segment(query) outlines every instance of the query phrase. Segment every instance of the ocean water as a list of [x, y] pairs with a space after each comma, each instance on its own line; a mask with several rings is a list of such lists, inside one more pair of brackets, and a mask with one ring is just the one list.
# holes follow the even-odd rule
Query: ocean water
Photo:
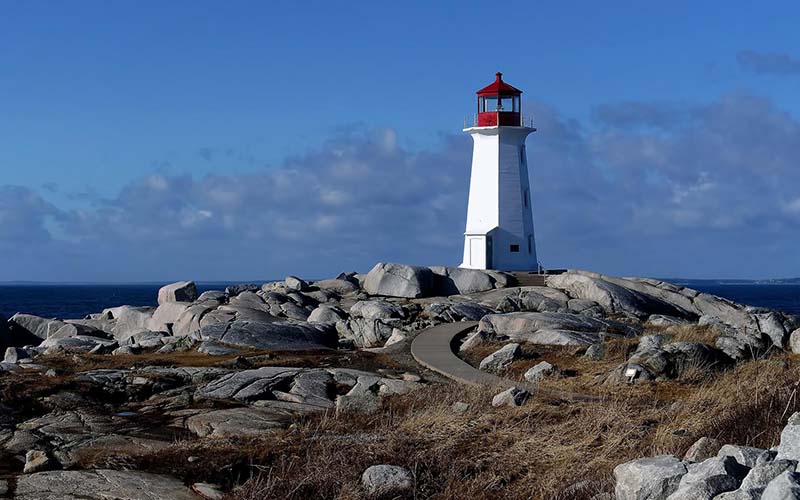
[[[0, 285], [0, 314], [7, 318], [18, 312], [26, 313], [48, 318], [71, 319], [80, 319], [89, 314], [100, 312], [104, 309], [121, 305], [156, 306], [158, 291], [163, 284], [59, 285]], [[197, 283], [198, 294], [208, 290], [224, 290], [228, 283]]]
[[[99, 312], [106, 308], [121, 305], [152, 306], [157, 305], [157, 294], [160, 284], [121, 284], [119, 285], [0, 285], [0, 314], [9, 317], [17, 312], [23, 312], [49, 318], [74, 319], [82, 318], [91, 313]], [[800, 285], [767, 285], [761, 284], [711, 285], [692, 285], [698, 290], [721, 296], [740, 303], [769, 308], [800, 315]], [[227, 284], [223, 283], [199, 283], [198, 292], [214, 289], [223, 291]]]

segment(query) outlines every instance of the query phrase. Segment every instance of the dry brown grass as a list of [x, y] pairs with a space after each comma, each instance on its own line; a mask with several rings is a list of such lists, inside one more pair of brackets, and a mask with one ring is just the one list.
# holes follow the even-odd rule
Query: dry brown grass
[[[774, 446], [788, 417], [800, 408], [796, 394], [800, 379], [800, 362], [791, 355], [748, 362], [716, 375], [668, 382], [592, 387], [604, 399], [596, 402], [570, 402], [549, 397], [537, 397], [521, 408], [491, 408], [492, 389], [471, 389], [455, 384], [434, 385], [409, 394], [385, 399], [379, 411], [368, 415], [326, 413], [300, 419], [289, 429], [256, 439], [210, 439], [177, 443], [159, 452], [135, 454], [127, 463], [133, 468], [173, 474], [188, 480], [218, 481], [231, 487], [252, 478], [230, 496], [234, 499], [365, 499], [359, 484], [361, 472], [372, 464], [386, 463], [405, 466], [413, 472], [416, 484], [415, 499], [583, 499], [613, 488], [612, 470], [618, 464], [634, 458], [663, 453], [681, 455], [700, 436], [710, 436], [726, 442], [763, 447]], [[566, 381], [578, 388], [582, 374], [548, 380], [544, 386], [563, 390]], [[455, 414], [450, 407], [456, 401], [468, 402], [471, 408], [464, 414]], [[189, 463], [188, 456], [199, 456], [201, 460]]]

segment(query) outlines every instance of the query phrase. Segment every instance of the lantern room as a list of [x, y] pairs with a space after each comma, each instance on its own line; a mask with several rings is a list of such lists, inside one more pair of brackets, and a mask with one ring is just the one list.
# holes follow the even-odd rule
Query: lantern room
[[478, 105], [477, 126], [481, 127], [500, 126], [521, 126], [521, 95], [522, 91], [502, 81], [502, 73], [497, 72], [495, 82], [477, 91]]

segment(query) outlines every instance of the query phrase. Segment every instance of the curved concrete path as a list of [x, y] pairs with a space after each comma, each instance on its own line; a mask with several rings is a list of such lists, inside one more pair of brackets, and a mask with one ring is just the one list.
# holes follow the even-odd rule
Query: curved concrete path
[[417, 362], [425, 367], [452, 379], [462, 383], [475, 386], [494, 385], [513, 386], [514, 382], [476, 369], [458, 357], [454, 353], [454, 340], [472, 329], [479, 323], [475, 322], [457, 322], [438, 325], [424, 330], [413, 339], [411, 346], [411, 354]]
[[455, 342], [458, 337], [473, 329], [478, 323], [474, 322], [459, 322], [438, 325], [424, 330], [415, 337], [411, 345], [411, 354], [418, 363], [425, 367], [456, 381], [473, 386], [496, 386], [501, 388], [518, 387], [528, 390], [532, 393], [551, 396], [576, 401], [593, 402], [601, 400], [600, 397], [563, 391], [542, 389], [533, 384], [507, 379], [478, 370], [464, 361], [455, 354]]

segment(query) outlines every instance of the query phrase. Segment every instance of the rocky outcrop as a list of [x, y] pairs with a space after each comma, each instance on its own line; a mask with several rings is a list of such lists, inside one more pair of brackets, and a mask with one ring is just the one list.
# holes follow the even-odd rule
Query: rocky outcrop
[[235, 321], [231, 323], [218, 323], [206, 326], [200, 329], [195, 335], [198, 340], [212, 340], [231, 345], [249, 348], [287, 350], [332, 348], [336, 346], [337, 338], [335, 330], [328, 325], [322, 324], [302, 324], [283, 322], [274, 322], [270, 323], [243, 321]]
[[730, 364], [731, 360], [725, 354], [711, 346], [705, 344], [693, 342], [668, 342], [669, 335], [649, 335], [641, 337], [636, 351], [621, 365], [610, 375], [610, 380], [614, 382], [626, 382], [674, 379], [691, 369], [706, 371], [717, 369]]
[[433, 295], [438, 296], [463, 295], [467, 295], [494, 289], [496, 281], [493, 275], [486, 271], [471, 269], [440, 267], [430, 267], [434, 274], [433, 279]]
[[493, 314], [485, 316], [480, 322], [478, 332], [501, 339], [508, 339], [518, 342], [525, 342], [534, 344], [587, 346], [600, 342], [605, 336], [620, 337], [631, 337], [639, 333], [641, 329], [623, 323], [568, 313], [537, 313], [520, 312], [504, 314]]
[[117, 498], [129, 500], [200, 500], [200, 497], [195, 494], [180, 481], [167, 476], [132, 471], [95, 470], [91, 471], [53, 471], [19, 476], [14, 497], [17, 500], [67, 500], [71, 499], [96, 500], [105, 500], [111, 498]]

